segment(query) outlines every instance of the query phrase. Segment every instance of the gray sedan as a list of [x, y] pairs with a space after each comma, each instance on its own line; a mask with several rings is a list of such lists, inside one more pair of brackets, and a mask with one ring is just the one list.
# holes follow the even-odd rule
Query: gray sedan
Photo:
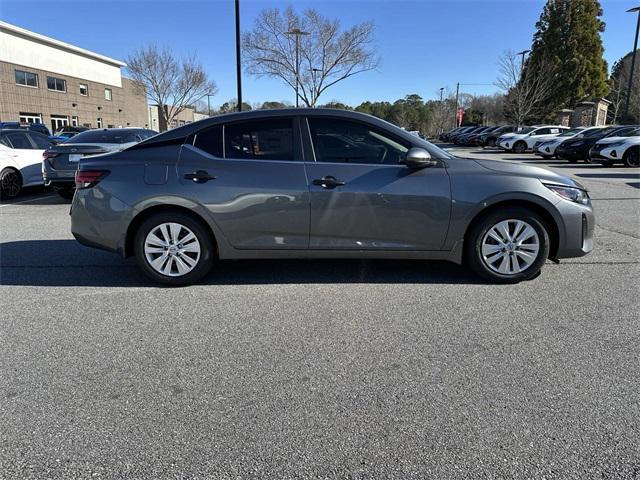
[[594, 220], [591, 202], [585, 189], [576, 182], [545, 169], [508, 162], [458, 158], [413, 135], [379, 119], [364, 114], [328, 109], [288, 109], [237, 113], [207, 119], [160, 134], [121, 152], [80, 159], [71, 216], [73, 234], [81, 243], [135, 257], [143, 271], [156, 282], [182, 286], [199, 280], [211, 270], [216, 259], [298, 258], [390, 258], [446, 260], [465, 264], [490, 282], [511, 283], [535, 278], [547, 258], [555, 259], [582, 256], [592, 250]]

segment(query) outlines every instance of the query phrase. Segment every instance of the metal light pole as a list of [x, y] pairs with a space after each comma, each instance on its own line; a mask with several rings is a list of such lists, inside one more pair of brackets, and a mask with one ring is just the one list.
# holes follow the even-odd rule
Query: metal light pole
[[440, 109], [439, 118], [438, 122], [440, 126], [438, 130], [440, 130], [438, 132], [439, 134], [443, 133], [445, 118], [444, 120], [443, 109], [443, 95], [444, 87], [440, 87]]
[[208, 94], [206, 95], [207, 97], [208, 115], [210, 118], [211, 116], [210, 98], [210, 97], [214, 95], [212, 94]]
[[235, 25], [236, 47], [236, 56], [237, 78], [237, 107], [238, 111], [242, 111], [242, 95], [241, 72], [241, 57], [240, 34], [240, 9], [239, 0], [235, 0]]
[[627, 12], [638, 12], [638, 16], [633, 50], [632, 56], [631, 69], [629, 77], [629, 82], [627, 92], [627, 97], [625, 107], [625, 119], [628, 118], [629, 112], [630, 100], [632, 88], [636, 57], [636, 52], [638, 48], [638, 40], [640, 29], [640, 6], [627, 10]]
[[299, 106], [299, 69], [300, 65], [299, 56], [299, 40], [301, 35], [308, 35], [311, 33], [302, 31], [298, 28], [295, 28], [290, 31], [284, 33], [288, 35], [295, 35], [295, 71], [296, 83], [295, 87], [296, 97], [296, 108], [300, 107]]

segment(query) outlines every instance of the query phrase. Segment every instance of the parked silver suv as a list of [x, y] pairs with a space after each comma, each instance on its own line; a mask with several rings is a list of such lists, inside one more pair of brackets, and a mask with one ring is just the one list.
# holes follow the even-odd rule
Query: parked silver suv
[[455, 157], [419, 138], [379, 119], [359, 113], [326, 109], [288, 109], [237, 113], [207, 119], [160, 134], [123, 151], [80, 160], [71, 215], [73, 235], [82, 243], [136, 257], [141, 269], [154, 280], [173, 286], [194, 283], [208, 273], [217, 259], [297, 258], [304, 257], [439, 259], [468, 264], [478, 274], [494, 282], [512, 283], [536, 277], [545, 260], [586, 255], [591, 250], [594, 219], [590, 200], [584, 188], [572, 180], [544, 169], [505, 161], [474, 160]]

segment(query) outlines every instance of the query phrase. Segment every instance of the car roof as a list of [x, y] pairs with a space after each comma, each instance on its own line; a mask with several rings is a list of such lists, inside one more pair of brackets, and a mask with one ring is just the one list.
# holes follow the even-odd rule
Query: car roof
[[181, 140], [205, 128], [226, 123], [248, 120], [257, 120], [263, 118], [271, 118], [301, 116], [330, 117], [339, 117], [345, 119], [364, 121], [382, 128], [394, 128], [394, 133], [411, 141], [415, 140], [416, 136], [386, 121], [372, 115], [356, 111], [327, 108], [317, 108], [303, 107], [298, 108], [268, 109], [226, 113], [187, 124], [161, 133], [139, 143], [138, 146], [149, 146], [156, 143], [164, 143]]

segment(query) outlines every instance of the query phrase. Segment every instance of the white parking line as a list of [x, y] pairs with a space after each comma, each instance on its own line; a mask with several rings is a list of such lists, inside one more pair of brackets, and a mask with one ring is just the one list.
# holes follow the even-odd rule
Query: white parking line
[[27, 200], [5, 204], [0, 205], [0, 208], [16, 205], [29, 203], [35, 201], [42, 200], [48, 198], [53, 198], [58, 196], [56, 194], [52, 194], [43, 197], [39, 197], [28, 200]]

